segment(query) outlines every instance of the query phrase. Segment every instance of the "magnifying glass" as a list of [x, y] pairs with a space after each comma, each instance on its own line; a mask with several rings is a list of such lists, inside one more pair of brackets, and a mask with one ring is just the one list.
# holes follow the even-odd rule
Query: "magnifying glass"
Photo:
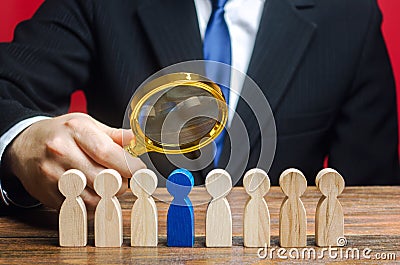
[[228, 107], [220, 88], [218, 85], [205, 77], [198, 74], [186, 72], [179, 72], [162, 76], [142, 85], [135, 93], [130, 103], [131, 111], [129, 116], [130, 126], [135, 136], [125, 148], [132, 156], [136, 157], [148, 152], [157, 152], [167, 154], [181, 154], [191, 152], [199, 149], [211, 143], [223, 130], [227, 121], [228, 111]]

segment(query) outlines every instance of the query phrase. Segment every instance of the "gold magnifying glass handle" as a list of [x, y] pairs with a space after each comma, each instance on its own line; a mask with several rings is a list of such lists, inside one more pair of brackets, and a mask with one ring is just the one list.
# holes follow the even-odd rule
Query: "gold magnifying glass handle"
[[136, 141], [136, 139], [132, 139], [130, 143], [130, 145], [125, 146], [124, 149], [130, 154], [134, 157], [137, 157], [147, 152], [147, 151], [146, 147], [142, 144]]

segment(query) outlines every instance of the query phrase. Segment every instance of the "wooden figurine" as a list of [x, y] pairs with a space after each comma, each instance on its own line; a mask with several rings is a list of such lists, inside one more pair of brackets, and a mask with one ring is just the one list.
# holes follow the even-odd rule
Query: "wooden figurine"
[[317, 188], [321, 191], [322, 195], [317, 205], [315, 217], [315, 238], [317, 246], [343, 246], [340, 241], [344, 238], [344, 216], [342, 206], [337, 198], [344, 190], [345, 184], [343, 177], [335, 170], [327, 167], [319, 172], [315, 180]]
[[194, 179], [191, 173], [185, 169], [177, 169], [172, 172], [168, 178], [166, 185], [168, 191], [174, 198], [169, 207], [167, 217], [167, 245], [171, 247], [192, 247], [194, 244], [194, 216], [192, 204], [188, 196], [194, 184]]
[[261, 247], [270, 246], [270, 215], [268, 207], [264, 197], [270, 189], [270, 180], [266, 172], [261, 169], [256, 168], [248, 171], [243, 178], [243, 185], [246, 191], [250, 196], [245, 205], [243, 220], [243, 231], [244, 247]]
[[86, 186], [86, 177], [82, 172], [76, 169], [70, 169], [61, 176], [58, 182], [58, 187], [60, 191], [66, 198], [61, 207], [59, 215], [59, 242], [60, 246], [71, 247], [86, 246], [87, 242], [87, 213], [85, 205], [80, 195]]
[[286, 196], [282, 203], [280, 210], [279, 225], [279, 238], [281, 247], [305, 247], [307, 242], [306, 231], [307, 226], [306, 213], [305, 209], [300, 197], [306, 190], [307, 186], [307, 182], [302, 172], [296, 169], [287, 169], [281, 175], [279, 181], [280, 186], [283, 192]]
[[130, 186], [133, 193], [137, 198], [133, 206], [131, 216], [131, 246], [137, 246], [146, 247], [157, 246], [158, 242], [158, 232], [157, 209], [154, 200], [151, 196], [156, 189], [158, 181], [156, 174], [152, 171], [148, 169], [142, 169], [135, 172], [132, 177], [130, 182]]
[[116, 171], [112, 169], [105, 169], [97, 175], [94, 181], [94, 189], [101, 198], [101, 199], [96, 208], [95, 215], [95, 247], [121, 247], [123, 240], [123, 236], [122, 232], [123, 228], [122, 221], [122, 212], [120, 204], [115, 195], [121, 187], [122, 181], [120, 174]]
[[230, 206], [226, 198], [232, 188], [232, 184], [231, 177], [228, 172], [222, 169], [215, 169], [208, 173], [205, 182], [206, 191], [213, 197], [207, 208], [206, 221], [206, 247], [227, 247], [232, 246], [232, 218]]

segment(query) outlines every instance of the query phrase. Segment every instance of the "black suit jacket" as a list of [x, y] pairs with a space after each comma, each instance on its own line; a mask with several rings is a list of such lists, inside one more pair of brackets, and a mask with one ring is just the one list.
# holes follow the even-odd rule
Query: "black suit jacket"
[[[394, 82], [388, 56], [380, 30], [381, 15], [374, 0], [266, 0], [264, 9], [248, 73], [259, 85], [268, 99], [275, 116], [278, 138], [275, 158], [269, 173], [273, 184], [277, 184], [279, 175], [285, 168], [294, 167], [301, 169], [311, 184], [322, 165], [325, 157], [329, 155], [329, 165], [342, 173], [348, 185], [394, 184], [399, 182], [398, 141]], [[31, 116], [45, 114], [58, 115], [67, 111], [70, 95], [75, 89], [84, 89], [88, 103], [88, 112], [95, 118], [111, 126], [120, 127], [125, 109], [133, 92], [149, 76], [161, 68], [179, 62], [203, 58], [201, 41], [194, 3], [188, 0], [47, 0], [31, 20], [21, 23], [16, 30], [14, 42], [0, 44], [0, 133], [2, 134], [16, 123]], [[238, 114], [243, 116], [247, 130], [254, 132], [250, 141], [252, 148], [247, 168], [255, 167], [259, 154], [259, 129], [246, 104], [240, 101], [237, 108]], [[173, 168], [161, 155], [154, 154], [153, 158], [161, 173], [166, 177]], [[202, 183], [207, 170], [196, 173], [196, 183]], [[226, 162], [225, 155], [221, 160], [221, 168]]]

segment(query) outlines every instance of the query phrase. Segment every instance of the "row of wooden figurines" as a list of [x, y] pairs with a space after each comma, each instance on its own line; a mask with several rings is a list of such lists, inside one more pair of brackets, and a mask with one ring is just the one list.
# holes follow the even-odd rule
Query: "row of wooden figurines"
[[[342, 192], [344, 188], [344, 181], [341, 175], [333, 169], [327, 168], [320, 171], [316, 178], [316, 185], [322, 194], [317, 206], [315, 218], [315, 237], [317, 246], [340, 246], [344, 236], [344, 217], [342, 207], [337, 198]], [[95, 247], [120, 247], [123, 241], [122, 224], [122, 210], [116, 195], [121, 186], [122, 181], [119, 173], [111, 169], [106, 169], [99, 173], [94, 180], [94, 189], [101, 198], [96, 208], [94, 224]], [[82, 172], [76, 169], [72, 169], [65, 172], [61, 177], [58, 184], [61, 192], [66, 198], [61, 207], [59, 215], [59, 240], [60, 246], [85, 246], [87, 242], [87, 214], [85, 205], [80, 195], [86, 186], [86, 177]], [[300, 197], [306, 190], [307, 182], [302, 172], [296, 169], [287, 169], [280, 175], [279, 184], [285, 196], [280, 209], [279, 224], [279, 239], [281, 247], [306, 247], [306, 212]], [[168, 192], [174, 197], [169, 207], [167, 219], [167, 246], [190, 247], [194, 245], [194, 220], [193, 207], [188, 196], [194, 184], [193, 176], [187, 169], [177, 169], [169, 175], [166, 185]], [[157, 186], [158, 181], [155, 173], [148, 169], [143, 169], [134, 173], [131, 179], [130, 184], [133, 193], [137, 198], [133, 206], [131, 216], [131, 246], [158, 246], [158, 219], [156, 205], [152, 196]], [[270, 217], [268, 207], [264, 197], [270, 189], [270, 180], [265, 171], [255, 168], [247, 172], [243, 179], [243, 185], [246, 191], [250, 196], [245, 206], [243, 220], [243, 235], [245, 247], [262, 247], [270, 245]], [[222, 169], [214, 169], [206, 176], [205, 187], [212, 198], [207, 207], [206, 220], [206, 247], [228, 247], [232, 245], [232, 217], [229, 203], [226, 197], [232, 188], [232, 182], [229, 173]]]

